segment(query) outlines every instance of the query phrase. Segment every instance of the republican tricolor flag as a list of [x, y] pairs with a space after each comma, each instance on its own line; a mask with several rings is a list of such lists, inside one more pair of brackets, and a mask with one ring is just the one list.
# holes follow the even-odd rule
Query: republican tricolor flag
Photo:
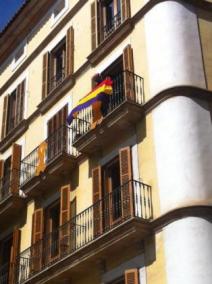
[[90, 106], [97, 101], [101, 101], [103, 104], [106, 100], [107, 102], [108, 95], [112, 95], [112, 90], [113, 92], [112, 85], [113, 83], [111, 79], [106, 79], [103, 81], [94, 88], [93, 90], [80, 100], [79, 101], [75, 108], [74, 108], [68, 116], [67, 121], [70, 125], [74, 118], [76, 118], [78, 112]]

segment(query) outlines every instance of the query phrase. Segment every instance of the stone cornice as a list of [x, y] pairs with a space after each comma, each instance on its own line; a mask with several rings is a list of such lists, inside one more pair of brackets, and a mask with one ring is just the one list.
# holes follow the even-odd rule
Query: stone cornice
[[196, 205], [192, 206], [188, 206], [174, 209], [166, 213], [155, 219], [151, 222], [152, 228], [156, 232], [161, 230], [161, 229], [174, 222], [181, 219], [188, 217], [197, 217], [206, 219], [210, 221], [211, 223], [212, 219], [212, 206], [206, 205]]

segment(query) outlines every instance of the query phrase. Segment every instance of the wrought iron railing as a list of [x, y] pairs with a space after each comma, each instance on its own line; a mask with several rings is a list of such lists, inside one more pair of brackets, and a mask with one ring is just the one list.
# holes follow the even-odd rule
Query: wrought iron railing
[[53, 90], [62, 83], [65, 78], [65, 68], [60, 68], [62, 69], [58, 71], [54, 76], [50, 78], [49, 83], [48, 92], [51, 92]]
[[32, 178], [42, 172], [42, 168], [38, 168], [42, 163], [46, 166], [52, 162], [56, 158], [63, 153], [65, 153], [71, 156], [77, 157], [80, 153], [72, 146], [73, 140], [73, 130], [69, 127], [64, 125], [59, 128], [51, 135], [37, 147], [28, 155], [21, 161], [21, 174], [20, 181], [21, 187]]
[[16, 116], [12, 117], [10, 116], [12, 115], [9, 115], [6, 128], [6, 135], [7, 135], [15, 128], [23, 121], [24, 105], [23, 103], [21, 107], [22, 114], [18, 113]]
[[20, 170], [14, 169], [10, 170], [0, 179], [0, 202], [3, 202], [10, 196], [14, 193], [18, 193], [19, 188], [20, 184], [20, 178], [19, 180], [20, 174]]
[[7, 199], [8, 195], [9, 197], [11, 193], [10, 192], [10, 172], [8, 173], [3, 177], [0, 180], [0, 202], [5, 201], [3, 200]]
[[103, 28], [104, 39], [106, 39], [111, 34], [121, 25], [122, 21], [121, 16], [121, 12], [118, 12], [113, 18], [109, 19], [108, 20], [106, 24]]
[[105, 196], [104, 198], [77, 215], [68, 222], [33, 245], [21, 253], [17, 259], [16, 276], [18, 283], [22, 283], [41, 271], [83, 247], [126, 221], [134, 217], [146, 221], [151, 220], [152, 214], [151, 187], [138, 181], [132, 180], [121, 186]]
[[[144, 82], [143, 78], [131, 72], [126, 70], [121, 72], [114, 76], [112, 76], [113, 86], [113, 93], [109, 96], [109, 100], [107, 104], [102, 104], [101, 111], [103, 118], [107, 116], [124, 102], [127, 101], [133, 102], [140, 105], [144, 104]], [[92, 106], [82, 110], [77, 114], [77, 118], [72, 121], [73, 135], [74, 142], [79, 138], [85, 134], [90, 130], [92, 125], [93, 119]]]
[[0, 266], [0, 283], [3, 284], [9, 284], [9, 273], [10, 265], [9, 263], [5, 263], [7, 264], [2, 264], [4, 265]]

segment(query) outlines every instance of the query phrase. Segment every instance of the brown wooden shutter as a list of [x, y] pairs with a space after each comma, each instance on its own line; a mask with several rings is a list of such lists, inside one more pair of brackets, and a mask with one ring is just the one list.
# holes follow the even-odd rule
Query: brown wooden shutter
[[23, 118], [24, 106], [24, 102], [25, 86], [25, 80], [23, 81], [18, 85], [17, 89], [16, 102], [15, 119], [15, 126], [16, 126], [21, 122]]
[[131, 0], [121, 0], [122, 2], [121, 6], [122, 12], [122, 22], [129, 18], [131, 16], [130, 1]]
[[70, 237], [71, 230], [71, 226], [69, 220], [70, 222], [70, 185], [65, 185], [67, 186], [62, 186], [60, 189], [60, 226], [62, 226], [60, 229], [60, 237], [59, 235], [60, 241], [60, 255], [68, 254], [67, 253], [70, 248], [70, 241], [71, 235]]
[[49, 210], [47, 214], [45, 214], [45, 224], [46, 224], [45, 228], [45, 232], [47, 235], [47, 237], [45, 243], [45, 247], [47, 248], [46, 251], [45, 255], [47, 263], [51, 262], [52, 260], [52, 252], [51, 247], [52, 249], [52, 244], [55, 246], [55, 243], [53, 244], [53, 241], [55, 242], [52, 237], [53, 226], [51, 225], [53, 225], [51, 216], [48, 215], [50, 215], [50, 211]]
[[97, 35], [96, 31], [97, 29], [97, 23], [96, 6], [96, 1], [94, 1], [91, 5], [91, 43], [92, 51], [96, 49], [97, 45], [97, 39], [96, 41]]
[[76, 223], [77, 225], [76, 212], [77, 212], [76, 205], [77, 207], [76, 197], [71, 201], [70, 205], [70, 209], [71, 215], [70, 219], [72, 220], [71, 223], [71, 250], [75, 250], [76, 248], [76, 236], [77, 230]]
[[38, 208], [40, 209], [36, 209], [33, 214], [33, 228], [32, 243], [34, 244], [39, 241], [42, 240], [43, 236], [43, 232], [44, 220], [43, 208]]
[[3, 193], [2, 190], [3, 192], [2, 186], [3, 188], [3, 183], [4, 169], [4, 161], [2, 160], [0, 160], [0, 197], [1, 199]]
[[45, 99], [47, 97], [49, 88], [49, 52], [48, 52], [44, 54], [43, 59], [43, 73], [42, 77], [43, 75], [42, 88], [42, 99]]
[[98, 38], [98, 44], [100, 44], [104, 39], [104, 28], [103, 13], [103, 7], [101, 3], [99, 2], [97, 2], [97, 18], [96, 16], [97, 20], [97, 24]]
[[32, 272], [37, 272], [41, 270], [42, 266], [42, 262], [43, 254], [42, 256], [43, 245], [42, 241], [43, 237], [44, 221], [44, 215], [43, 210], [41, 207], [40, 209], [36, 209], [33, 214], [32, 221], [32, 249], [31, 254], [32, 252], [32, 256], [31, 263], [30, 261], [31, 266], [30, 268]]
[[0, 160], [0, 181], [3, 177], [4, 171], [4, 160]]
[[124, 86], [126, 99], [130, 100], [135, 101], [135, 92], [134, 73], [134, 69], [133, 50], [131, 46], [132, 45], [129, 45], [124, 49], [123, 54], [123, 59], [124, 75]]
[[68, 129], [69, 128], [65, 127], [68, 114], [68, 105], [66, 105], [61, 109], [49, 120], [47, 124], [48, 140], [48, 159], [52, 159], [56, 155], [62, 151], [62, 150], [67, 151], [68, 143]]
[[102, 180], [101, 167], [99, 166], [92, 170], [93, 191], [93, 207], [94, 205], [93, 211], [93, 215], [94, 221], [93, 219], [94, 233], [94, 237], [96, 237], [102, 234], [103, 230], [102, 225], [102, 200]]
[[128, 269], [130, 270], [126, 270], [125, 273], [125, 284], [139, 284], [138, 271], [138, 269]]
[[16, 268], [17, 258], [19, 253], [20, 247], [20, 239], [21, 231], [19, 229], [15, 229], [13, 232], [13, 237], [11, 250], [10, 257], [10, 261], [9, 278], [9, 283], [11, 284], [15, 284], [16, 282]]
[[10, 192], [17, 195], [19, 194], [20, 176], [21, 158], [21, 146], [17, 144], [13, 144], [12, 149], [11, 166], [10, 186]]
[[132, 181], [132, 174], [131, 155], [131, 151], [130, 147], [127, 147], [120, 149], [119, 153], [120, 169], [120, 178], [122, 189], [121, 187], [122, 203], [122, 214], [124, 218], [128, 218], [133, 216], [133, 205], [132, 186], [133, 186]]
[[4, 97], [3, 109], [2, 124], [1, 139], [3, 140], [5, 137], [7, 133], [7, 125], [8, 111], [8, 107], [9, 97], [8, 95]]
[[67, 30], [66, 41], [66, 76], [71, 75], [74, 73], [74, 31], [73, 27], [71, 27]]

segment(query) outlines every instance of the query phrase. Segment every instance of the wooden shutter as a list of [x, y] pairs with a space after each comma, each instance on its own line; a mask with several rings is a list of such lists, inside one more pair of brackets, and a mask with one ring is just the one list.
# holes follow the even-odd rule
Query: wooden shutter
[[47, 97], [49, 88], [48, 89], [49, 81], [49, 52], [48, 52], [44, 54], [43, 59], [43, 69], [42, 78], [43, 76], [42, 81], [42, 99], [45, 99]]
[[122, 22], [129, 18], [131, 16], [130, 5], [130, 0], [121, 0], [122, 2], [121, 1], [122, 16]]
[[93, 207], [94, 205], [93, 211], [93, 215], [94, 221], [93, 219], [94, 233], [94, 237], [96, 237], [102, 234], [103, 230], [102, 225], [102, 213], [103, 215], [102, 208], [102, 182], [101, 167], [99, 166], [92, 170], [93, 191]]
[[[47, 249], [45, 255], [46, 258], [48, 263], [52, 261], [52, 244], [55, 248], [56, 247], [55, 242], [55, 241], [52, 236], [53, 228], [52, 218], [51, 218], [48, 213], [47, 217], [45, 214], [46, 231], [45, 231], [47, 235], [47, 237], [45, 241], [45, 246]], [[54, 245], [53, 243], [54, 241]]]
[[33, 214], [32, 223], [32, 249], [31, 254], [32, 252], [32, 256], [31, 263], [30, 261], [31, 266], [30, 268], [32, 272], [37, 272], [41, 270], [42, 266], [42, 262], [43, 254], [42, 256], [43, 245], [42, 241], [43, 237], [44, 219], [44, 215], [43, 210], [41, 207], [40, 209], [36, 209]]
[[[3, 177], [4, 171], [4, 160], [0, 160], [0, 181]], [[0, 185], [1, 185], [1, 184], [0, 183]]]
[[74, 73], [74, 31], [73, 27], [71, 27], [67, 30], [66, 41], [66, 76], [71, 75]]
[[96, 41], [97, 35], [96, 31], [97, 29], [97, 18], [96, 7], [97, 5], [95, 0], [91, 5], [91, 43], [92, 51], [96, 49], [97, 45], [97, 39]]
[[68, 129], [69, 128], [65, 127], [68, 114], [68, 105], [66, 105], [61, 109], [49, 120], [47, 124], [48, 136], [48, 160], [52, 159], [53, 158], [63, 150], [65, 151], [67, 150], [68, 142]]
[[96, 16], [97, 20], [97, 24], [98, 38], [98, 44], [100, 44], [104, 39], [104, 27], [103, 12], [103, 5], [99, 2], [97, 2], [97, 18]]
[[13, 194], [17, 195], [19, 194], [20, 176], [21, 158], [21, 146], [17, 144], [13, 144], [12, 149], [11, 166], [10, 186], [10, 192]]
[[131, 152], [130, 147], [127, 147], [120, 149], [119, 153], [120, 171], [120, 178], [122, 189], [121, 187], [122, 203], [122, 214], [124, 218], [128, 218], [133, 216], [133, 205], [132, 186], [133, 186], [132, 181], [132, 173], [131, 156]]
[[126, 270], [125, 273], [125, 284], [139, 284], [138, 269], [128, 269], [130, 270]]
[[4, 169], [4, 161], [2, 160], [0, 160], [0, 200], [2, 198], [3, 194], [3, 183]]
[[3, 109], [2, 124], [1, 139], [3, 140], [5, 137], [7, 133], [7, 126], [8, 110], [9, 97], [8, 95], [4, 97]]
[[70, 248], [70, 243], [71, 235], [70, 237], [71, 230], [71, 226], [69, 222], [67, 221], [70, 221], [70, 185], [65, 185], [60, 188], [60, 226], [62, 226], [60, 229], [60, 237], [59, 235], [60, 241], [60, 254], [62, 255], [67, 254]]
[[11, 250], [10, 257], [10, 261], [9, 278], [9, 283], [11, 284], [15, 284], [16, 282], [16, 268], [17, 258], [19, 253], [20, 245], [20, 237], [21, 231], [19, 229], [15, 229], [13, 232], [13, 237]]
[[70, 219], [72, 220], [71, 223], [71, 250], [75, 250], [76, 248], [76, 242], [77, 228], [76, 223], [77, 225], [76, 214], [76, 208], [77, 204], [76, 201], [76, 197], [71, 201], [70, 205], [70, 209], [71, 215]]
[[23, 81], [18, 85], [17, 89], [16, 102], [15, 119], [15, 126], [16, 126], [21, 122], [23, 118], [24, 106], [24, 102], [25, 86], [25, 80]]
[[126, 99], [130, 100], [135, 101], [135, 90], [134, 73], [134, 69], [133, 50], [131, 46], [131, 45], [129, 45], [124, 49], [123, 54], [123, 59], [124, 75], [124, 83], [125, 95]]
[[32, 237], [32, 243], [34, 244], [39, 241], [42, 240], [43, 236], [44, 217], [43, 212], [43, 208], [39, 208], [38, 210], [37, 208], [33, 214], [33, 224], [32, 228], [33, 232]]

